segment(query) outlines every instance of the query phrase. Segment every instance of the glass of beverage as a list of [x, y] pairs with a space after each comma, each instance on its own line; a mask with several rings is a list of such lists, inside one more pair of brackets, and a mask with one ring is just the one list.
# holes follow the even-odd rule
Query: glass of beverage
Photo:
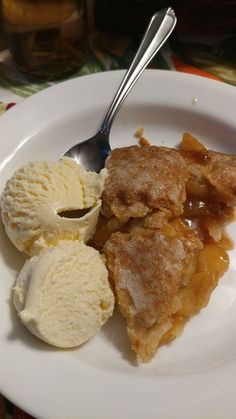
[[86, 0], [1, 0], [2, 12], [4, 26], [8, 41], [8, 46], [13, 56], [14, 61], [21, 70], [28, 75], [49, 80], [53, 80], [65, 77], [72, 74], [82, 66], [86, 57], [88, 49], [88, 43], [86, 5]]

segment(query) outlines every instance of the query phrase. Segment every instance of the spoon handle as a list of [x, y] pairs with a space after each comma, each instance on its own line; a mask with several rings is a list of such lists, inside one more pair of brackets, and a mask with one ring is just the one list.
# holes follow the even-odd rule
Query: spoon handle
[[129, 69], [126, 73], [124, 78], [113, 100], [101, 126], [100, 132], [108, 136], [109, 134], [113, 120], [122, 103], [133, 86], [148, 64], [169, 36], [173, 30], [177, 21], [174, 11], [170, 8], [166, 8], [157, 13], [152, 17], [142, 40], [139, 48], [133, 60]]

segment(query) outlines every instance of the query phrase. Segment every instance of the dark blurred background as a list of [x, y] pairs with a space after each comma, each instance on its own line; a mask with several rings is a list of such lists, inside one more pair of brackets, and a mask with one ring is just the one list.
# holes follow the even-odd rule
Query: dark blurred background
[[236, 29], [236, 0], [167, 0], [94, 0], [95, 14], [95, 25], [98, 30], [108, 31], [115, 34], [130, 35], [134, 35], [142, 33], [146, 26], [146, 24], [151, 15], [161, 8], [170, 6], [173, 7], [178, 17], [178, 21], [176, 31], [180, 33], [225, 33], [235, 33]]

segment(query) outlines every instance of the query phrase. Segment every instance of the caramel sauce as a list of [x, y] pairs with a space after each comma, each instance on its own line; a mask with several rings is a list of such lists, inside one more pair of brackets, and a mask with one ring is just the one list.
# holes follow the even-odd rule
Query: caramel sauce
[[[229, 258], [226, 251], [231, 250], [234, 246], [233, 242], [223, 228], [235, 219], [234, 208], [215, 200], [211, 195], [209, 186], [203, 177], [190, 176], [186, 186], [187, 194], [187, 198], [184, 207], [183, 218], [189, 226], [196, 228], [203, 243], [203, 247], [199, 254], [197, 268], [188, 285], [177, 292], [175, 303], [180, 308], [171, 315], [172, 327], [161, 338], [160, 344], [165, 344], [169, 342], [180, 334], [188, 318], [196, 313], [203, 307], [207, 305], [210, 297], [211, 293], [217, 285], [219, 280], [229, 267]], [[191, 162], [204, 164], [207, 158], [207, 149], [189, 134], [184, 134], [181, 146], [181, 154]]]
[[181, 147], [180, 151], [183, 156], [184, 157], [191, 161], [193, 161], [196, 163], [201, 163], [201, 164], [208, 160], [208, 150], [197, 140], [190, 134], [188, 133], [184, 133], [181, 145]]
[[96, 249], [100, 251], [102, 251], [103, 248], [107, 240], [111, 237], [112, 233], [118, 230], [121, 231], [121, 229], [119, 229], [117, 223], [116, 225], [112, 223], [112, 220], [107, 220], [104, 216], [100, 214], [97, 225], [96, 230], [92, 238], [88, 244]]
[[229, 264], [229, 259], [225, 250], [218, 244], [206, 244], [200, 252], [197, 270], [193, 275], [188, 285], [178, 291], [176, 298], [178, 299], [181, 308], [171, 316], [172, 322], [172, 326], [161, 339], [160, 344], [165, 344], [169, 342], [180, 334], [188, 318], [197, 313], [201, 308], [205, 307], [208, 303], [211, 293], [217, 285], [220, 278], [227, 271]]

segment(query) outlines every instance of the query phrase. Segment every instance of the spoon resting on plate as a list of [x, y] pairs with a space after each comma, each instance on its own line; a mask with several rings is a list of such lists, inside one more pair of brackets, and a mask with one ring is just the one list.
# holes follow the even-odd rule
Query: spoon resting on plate
[[121, 84], [118, 89], [98, 132], [92, 137], [72, 147], [62, 155], [73, 159], [78, 163], [82, 164], [86, 169], [98, 172], [104, 167], [105, 161], [110, 151], [109, 136], [113, 120], [121, 105], [135, 83], [146, 67], [167, 39], [175, 27], [177, 20], [174, 12], [172, 8], [166, 8], [153, 15], [147, 28], [137, 52]]

